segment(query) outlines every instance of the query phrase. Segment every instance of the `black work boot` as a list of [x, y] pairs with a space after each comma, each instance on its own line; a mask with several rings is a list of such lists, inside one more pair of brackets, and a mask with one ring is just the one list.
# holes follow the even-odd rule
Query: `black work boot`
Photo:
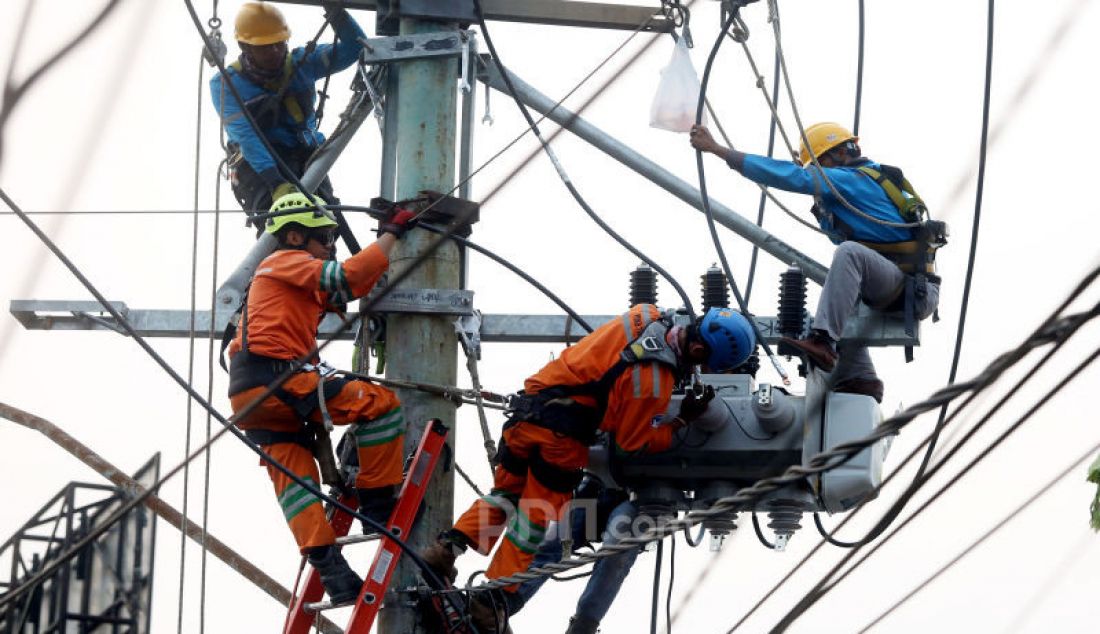
[[324, 589], [333, 603], [346, 603], [356, 599], [363, 585], [363, 581], [351, 568], [338, 549], [332, 545], [313, 548], [308, 554], [307, 558], [309, 562], [317, 571]]
[[[394, 496], [395, 488], [392, 484], [384, 487], [370, 488], [360, 488], [356, 490], [359, 501], [359, 510], [362, 514], [386, 527], [398, 500]], [[372, 534], [378, 532], [376, 528], [362, 521], [364, 534]]]
[[835, 367], [838, 356], [831, 338], [825, 331], [814, 329], [809, 336], [803, 339], [794, 339], [787, 337], [782, 337], [781, 342], [793, 347], [826, 372], [831, 372]]
[[884, 383], [879, 379], [866, 379], [852, 378], [837, 383], [833, 388], [833, 392], [865, 395], [874, 398], [877, 402], [881, 404], [884, 394]]
[[565, 634], [596, 634], [598, 630], [599, 622], [583, 615], [576, 615], [570, 618], [569, 626]]

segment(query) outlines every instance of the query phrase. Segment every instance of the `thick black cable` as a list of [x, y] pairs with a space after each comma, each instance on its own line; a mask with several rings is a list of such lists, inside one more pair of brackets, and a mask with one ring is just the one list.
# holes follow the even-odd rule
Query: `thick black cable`
[[[224, 429], [235, 436], [264, 461], [305, 489], [314, 497], [369, 525], [386, 538], [395, 542], [421, 569], [428, 581], [437, 588], [447, 587], [443, 581], [405, 541], [393, 535], [380, 523], [321, 491], [317, 486], [294, 473], [245, 436], [235, 425], [235, 421], [245, 418], [296, 372], [307, 359], [311, 359], [333, 339], [327, 341], [313, 350], [303, 359], [298, 359], [260, 395], [234, 416], [232, 422], [221, 414], [183, 379], [148, 343], [57, 246], [30, 218], [23, 215], [21, 210], [1, 187], [0, 198], [7, 204], [70, 271], [139, 346], [183, 389], [222, 424]], [[30, 580], [0, 597], [0, 609], [43, 579], [78, 553], [80, 549], [111, 528], [114, 523], [156, 490], [162, 483], [203, 452], [208, 445], [222, 434], [219, 433], [156, 483], [121, 506], [118, 512], [91, 531], [68, 551], [47, 564]], [[434, 252], [448, 236], [442, 236], [399, 275], [375, 299], [368, 301], [368, 309]], [[365, 310], [360, 316], [343, 324], [341, 330], [350, 328], [366, 315]]]
[[670, 537], [669, 572], [669, 579], [666, 600], [666, 634], [672, 634], [672, 617], [671, 606], [675, 577], [676, 539], [675, 533]]
[[[773, 631], [783, 631], [827, 593], [846, 578], [959, 481], [1024, 423], [1043, 407], [1070, 382], [1078, 377], [1085, 368], [1100, 357], [1100, 348], [1097, 348], [1071, 372], [1065, 376], [1054, 388], [1045, 392], [1043, 396], [934, 494], [888, 534], [874, 545], [864, 556], [833, 580], [832, 579], [847, 562], [859, 551], [858, 547], [850, 551], [782, 618]], [[1018, 384], [999, 402], [997, 406], [966, 434], [962, 440], [919, 481], [913, 483], [895, 504], [895, 508], [903, 506], [977, 433], [992, 416], [1018, 389]], [[1077, 328], [1100, 313], [1099, 303], [1092, 310], [1082, 315]]]
[[651, 613], [650, 634], [657, 634], [658, 618], [660, 587], [660, 576], [663, 554], [663, 540], [657, 541], [655, 555], [656, 553], [653, 584]]
[[[744, 295], [746, 305], [750, 302], [759, 254], [759, 245], [753, 244], [746, 284], [746, 289]], [[773, 81], [772, 98], [774, 102], [774, 107], [778, 108], [780, 72], [780, 62], [778, 50], [774, 56]], [[778, 123], [776, 117], [770, 117], [769, 133], [767, 151], [767, 157], [773, 157]], [[759, 198], [757, 219], [756, 223], [758, 227], [762, 227], [768, 196], [767, 190], [762, 189]], [[776, 5], [776, 19], [778, 19], [778, 5]]]
[[781, 475], [763, 478], [731, 495], [717, 499], [710, 507], [688, 511], [682, 519], [674, 519], [613, 545], [605, 545], [593, 554], [580, 554], [558, 563], [499, 578], [469, 590], [482, 591], [498, 588], [578, 567], [663, 538], [683, 528], [758, 502], [766, 496], [786, 486], [804, 484], [806, 479], [837, 468], [847, 463], [862, 452], [887, 438], [898, 434], [918, 417], [939, 407], [944, 403], [966, 396], [963, 403], [950, 415], [950, 421], [1034, 350], [1052, 344], [1062, 344], [1078, 330], [1084, 322], [1095, 317], [1100, 310], [1100, 306], [1088, 313], [1077, 313], [1062, 317], [1058, 315], [1100, 276], [1100, 266], [1086, 275], [1053, 314], [1026, 338], [1000, 354], [971, 379], [936, 390], [932, 395], [883, 421], [870, 434], [855, 440], [841, 443], [811, 457], [802, 464], [789, 466]]
[[[16, 85], [11, 81], [18, 52], [25, 35], [25, 28], [20, 28], [15, 41], [15, 45], [3, 91], [3, 100], [0, 106], [0, 164], [3, 159], [3, 130], [14, 109], [29, 89], [51, 69], [91, 35], [121, 3], [120, 0], [110, 0], [100, 12], [74, 37]], [[34, 0], [29, 0], [24, 18], [28, 17]], [[22, 26], [26, 27], [25, 21]]]
[[776, 550], [777, 548], [776, 544], [768, 540], [764, 534], [758, 517], [755, 509], [751, 514], [751, 515], [754, 532], [758, 540], [762, 545], [771, 550]]
[[664, 277], [674, 288], [680, 297], [688, 313], [694, 321], [696, 317], [691, 300], [680, 284], [669, 273], [616, 232], [593, 210], [577, 189], [543, 136], [537, 124], [526, 106], [519, 97], [509, 75], [501, 61], [486, 24], [480, 0], [473, 0], [475, 10], [480, 28], [494, 63], [511, 96], [520, 110], [529, 127], [539, 141], [544, 151], [557, 171], [562, 182], [576, 201], [595, 223], [621, 245]]
[[[1100, 267], [1090, 272], [1070, 294], [1034, 332], [1030, 338], [1047, 338], [1043, 333], [1064, 328], [1057, 318], [1078, 296], [1100, 276]], [[803, 566], [819, 551], [826, 541], [822, 540], [794, 566], [766, 593], [728, 630], [727, 634], [731, 634], [735, 631], [770, 598]], [[1064, 343], [1065, 338], [1056, 342], [1056, 347], [1048, 352], [1011, 388], [1010, 393], [1002, 397], [992, 410], [986, 414], [986, 419], [1006, 404], [1012, 394], [1017, 392], [1042, 368]], [[908, 454], [897, 467], [878, 487], [877, 492], [881, 490], [900, 474], [901, 470], [913, 460], [930, 441], [930, 434]], [[953, 411], [947, 420], [949, 424], [976, 399], [978, 391], [970, 396]], [[841, 528], [867, 506], [866, 500], [849, 513], [836, 529]], [[890, 508], [880, 521], [884, 523], [891, 512]]]
[[[949, 374], [948, 382], [953, 383], [957, 375], [968, 308], [968, 304], [976, 258], [976, 254], [983, 197], [990, 110], [994, 33], [994, 0], [988, 0], [985, 76], [981, 136], [975, 198], [975, 208], [972, 226], [970, 247], [962, 297], [953, 358]], [[923, 473], [928, 465], [940, 433], [944, 426], [946, 407], [941, 409], [934, 436], [929, 444], [927, 453], [917, 473]]]
[[[728, 283], [742, 313], [750, 325], [758, 344], [764, 349], [765, 353], [773, 363], [786, 384], [790, 383], [785, 371], [778, 362], [770, 346], [763, 336], [758, 325], [752, 315], [732, 273], [718, 234], [707, 190], [702, 150], [696, 149], [696, 159], [701, 200], [710, 234]], [[708, 83], [714, 61], [728, 31], [738, 16], [740, 5], [736, 4], [723, 25], [709, 54], [701, 80], [695, 119], [695, 125], [701, 125]]]
[[[985, 76], [983, 104], [983, 112], [976, 191], [975, 210], [972, 223], [971, 238], [953, 355], [947, 384], [954, 383], [961, 357], [961, 352], [974, 269], [976, 262], [976, 254], [980, 223], [988, 138], [994, 32], [993, 28], [994, 0], [989, 0], [988, 8]], [[922, 478], [928, 467], [945, 423], [947, 408], [946, 403], [941, 409], [933, 432], [920, 465], [914, 477], [914, 481]], [[889, 522], [879, 524], [862, 539], [852, 542], [837, 540], [825, 531], [815, 512], [815, 522], [822, 534], [829, 543], [839, 547], [852, 548], [877, 539], [888, 526]], [[862, 43], [862, 0], [861, 1], [861, 39]], [[893, 519], [902, 509], [898, 507]], [[856, 121], [859, 118], [857, 101]], [[862, 46], [860, 62], [862, 68]]]
[[856, 81], [855, 101], [854, 105], [853, 126], [852, 134], [858, 137], [860, 124], [864, 65], [865, 41], [865, 11], [864, 0], [858, 0], [858, 41]]
[[1066, 468], [1061, 471], [1019, 505], [950, 560], [926, 578], [861, 629], [860, 633], [865, 632], [880, 622], [937, 579], [977, 548], [1053, 488], [1060, 481], [1100, 451], [1100, 443], [1097, 443], [1073, 460]]
[[[460, 245], [465, 246], [487, 257], [508, 269], [536, 288], [557, 305], [568, 315], [590, 334], [593, 330], [592, 326], [558, 296], [537, 280], [517, 266], [501, 256], [488, 249], [461, 236], [453, 235], [450, 238]], [[335, 208], [347, 211], [364, 212], [377, 218], [381, 217], [385, 212], [370, 207], [351, 205], [338, 205], [336, 206], [326, 206], [326, 208]], [[436, 234], [444, 234], [448, 230], [433, 224], [420, 222], [416, 225]]]

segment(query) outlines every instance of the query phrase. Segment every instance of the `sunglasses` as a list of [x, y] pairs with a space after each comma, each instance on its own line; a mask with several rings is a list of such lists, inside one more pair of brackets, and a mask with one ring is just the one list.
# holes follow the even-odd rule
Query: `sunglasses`
[[310, 239], [313, 240], [326, 247], [330, 247], [334, 245], [338, 237], [336, 230], [321, 230], [317, 231], [311, 232]]

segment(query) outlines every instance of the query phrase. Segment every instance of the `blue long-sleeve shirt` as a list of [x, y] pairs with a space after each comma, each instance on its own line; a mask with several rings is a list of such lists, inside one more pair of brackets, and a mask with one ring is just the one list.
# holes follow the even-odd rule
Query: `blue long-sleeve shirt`
[[[794, 163], [752, 154], [745, 154], [741, 172], [748, 179], [767, 186], [788, 191], [819, 196], [821, 213], [817, 222], [836, 245], [845, 240], [844, 233], [837, 224], [846, 225], [849, 231], [846, 239], [876, 243], [894, 243], [915, 239], [911, 229], [886, 226], [869, 220], [850, 210], [842, 204], [834, 191], [819, 174], [816, 165], [803, 169]], [[859, 165], [823, 168], [829, 180], [843, 198], [865, 214], [878, 219], [895, 223], [905, 223], [897, 209], [880, 185], [857, 168], [864, 165], [881, 172], [881, 165], [867, 159]]]
[[[346, 11], [341, 11], [332, 18], [332, 24], [337, 36], [336, 44], [320, 44], [309, 54], [304, 47], [295, 48], [288, 54], [294, 73], [289, 77], [284, 99], [278, 106], [276, 121], [259, 123], [265, 127], [260, 131], [273, 146], [285, 148], [313, 148], [324, 142], [324, 136], [319, 130], [314, 106], [317, 96], [315, 82], [331, 73], [341, 71], [354, 63], [361, 49], [359, 38], [365, 37], [364, 32]], [[219, 72], [210, 81], [211, 97], [225, 127], [229, 140], [239, 145], [244, 158], [254, 170], [272, 187], [283, 181], [276, 167], [276, 163], [243, 113], [239, 103], [228, 88], [223, 86], [224, 76]], [[280, 79], [261, 86], [250, 80], [238, 68], [228, 67], [227, 72], [229, 80], [239, 93], [246, 106], [257, 105], [279, 92]], [[296, 100], [302, 117], [299, 122], [284, 105], [287, 98]]]

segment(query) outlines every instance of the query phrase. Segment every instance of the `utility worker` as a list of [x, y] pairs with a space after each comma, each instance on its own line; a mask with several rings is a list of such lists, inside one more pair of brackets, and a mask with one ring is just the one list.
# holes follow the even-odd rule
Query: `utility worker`
[[[596, 475], [586, 474], [576, 491], [569, 515], [569, 526], [558, 523], [540, 546], [532, 564], [534, 568], [561, 561], [563, 554], [563, 537], [571, 537], [574, 549], [586, 546], [596, 547], [591, 542], [602, 541], [604, 547], [619, 543], [625, 537], [634, 536], [635, 521], [638, 516], [638, 507], [623, 490], [605, 487]], [[625, 579], [639, 554], [636, 548], [598, 559], [593, 565], [591, 573], [577, 602], [575, 613], [570, 619], [566, 634], [595, 634], [618, 594]], [[520, 585], [518, 593], [524, 604], [546, 583], [548, 577], [540, 576]]]
[[[261, 141], [261, 136], [267, 139], [281, 159], [300, 178], [312, 153], [326, 139], [319, 130], [315, 105], [317, 94], [315, 81], [353, 65], [362, 49], [363, 32], [344, 8], [326, 8], [326, 15], [337, 36], [337, 43], [288, 49], [287, 44], [291, 34], [283, 15], [276, 6], [263, 2], [245, 2], [235, 20], [235, 35], [241, 51], [239, 59], [228, 66], [226, 74], [216, 74], [210, 81], [211, 95], [229, 138], [231, 181], [235, 197], [248, 215], [265, 212], [275, 199], [297, 190], [280, 171], [276, 160]], [[231, 92], [223, 83], [227, 76], [260, 128], [254, 129]], [[317, 188], [319, 196], [330, 204], [339, 204], [327, 176]]]
[[[715, 392], [709, 387], [699, 396], [690, 390], [677, 416], [667, 421], [664, 416], [675, 384], [689, 375], [695, 365], [705, 363], [717, 372], [741, 365], [757, 345], [748, 321], [739, 313], [726, 309], [710, 309], [699, 321], [686, 326], [675, 325], [653, 305], [641, 304], [590, 333], [526, 380], [524, 390], [515, 396], [499, 444], [492, 492], [477, 501], [423, 553], [425, 561], [443, 575], [452, 575], [455, 558], [470, 546], [485, 556], [491, 551], [506, 525], [506, 533], [485, 574], [490, 579], [509, 576], [528, 569], [551, 521], [556, 521], [580, 481], [598, 430], [607, 433], [616, 452], [658, 452], [668, 448], [674, 432], [702, 415]], [[497, 624], [515, 612], [523, 603], [516, 584], [490, 597], [478, 592], [471, 604], [471, 616], [481, 632], [499, 632]], [[486, 605], [490, 602], [499, 607], [495, 612]]]
[[[946, 225], [933, 221], [918, 222], [928, 211], [900, 170], [862, 157], [857, 137], [838, 123], [817, 123], [804, 130], [810, 146], [801, 144], [799, 164], [746, 153], [718, 144], [705, 126], [692, 126], [690, 144], [699, 151], [713, 153], [750, 180], [770, 187], [815, 196], [815, 205], [811, 210], [823, 231], [837, 247], [821, 293], [810, 335], [802, 339], [783, 338], [783, 342], [797, 350], [826, 372], [833, 372], [830, 378], [834, 391], [869, 395], [881, 403], [884, 389], [865, 346], [846, 346], [841, 340], [846, 322], [855, 312], [860, 299], [874, 309], [905, 312], [906, 329], [912, 334], [914, 321], [925, 319], [937, 310], [941, 279], [935, 274], [934, 251], [945, 243]], [[907, 360], [911, 360], [911, 349], [906, 349]], [[858, 209], [853, 212], [843, 201]]]
[[[259, 264], [247, 295], [238, 331], [228, 350], [231, 357], [229, 395], [234, 413], [247, 407], [298, 360], [315, 349], [317, 328], [327, 309], [368, 293], [388, 267], [388, 254], [413, 221], [414, 213], [397, 207], [379, 226], [377, 241], [342, 263], [335, 259], [336, 222], [329, 212], [302, 193], [291, 193], [277, 200], [264, 230], [278, 238], [278, 249]], [[322, 422], [325, 411], [334, 425], [351, 425], [349, 431], [357, 442], [359, 470], [355, 483], [362, 513], [384, 522], [394, 507], [396, 486], [402, 481], [404, 420], [399, 401], [392, 391], [369, 382], [321, 377], [322, 366], [302, 368], [237, 424], [240, 428], [270, 456], [302, 478], [318, 484], [320, 480], [314, 459], [312, 430], [303, 421]], [[280, 471], [268, 465], [278, 501], [301, 552], [318, 571], [323, 586], [335, 603], [355, 599], [363, 583], [334, 546], [335, 535], [320, 501]]]

